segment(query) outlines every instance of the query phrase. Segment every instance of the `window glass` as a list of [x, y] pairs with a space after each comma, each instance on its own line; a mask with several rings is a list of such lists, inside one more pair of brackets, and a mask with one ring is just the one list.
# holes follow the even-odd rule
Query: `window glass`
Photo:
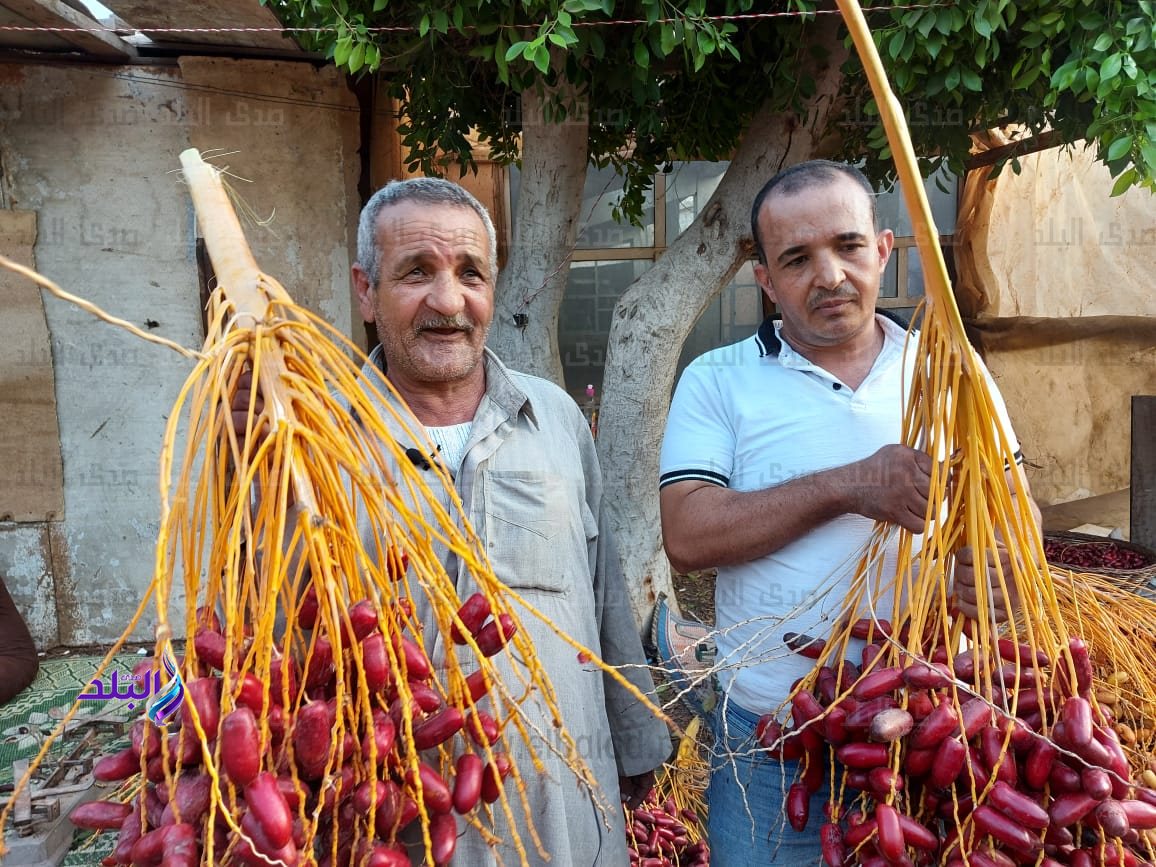
[[[645, 193], [643, 213], [641, 218], [642, 226], [635, 226], [626, 221], [619, 223], [613, 219], [612, 207], [620, 200], [623, 189], [623, 181], [612, 168], [600, 169], [588, 167], [582, 201], [578, 215], [579, 232], [576, 245], [577, 249], [603, 249], [652, 247], [655, 243], [653, 188]], [[511, 163], [509, 170], [512, 224], [516, 223], [518, 211], [518, 197], [520, 190], [520, 169]]]
[[[944, 167], [935, 174], [925, 180], [924, 185], [937, 231], [941, 234], [949, 234], [954, 231], [957, 205], [957, 179]], [[882, 191], [877, 196], [876, 205], [880, 228], [890, 228], [898, 237], [910, 237], [913, 233], [912, 224], [903, 201], [899, 182], [892, 187]], [[939, 189], [941, 183], [948, 192]]]
[[693, 221], [715, 190], [729, 166], [729, 162], [683, 162], [675, 164], [672, 171], [665, 176], [666, 190], [666, 226], [667, 236], [664, 246], [669, 246]]
[[891, 255], [885, 268], [880, 290], [880, 298], [896, 298], [898, 295], [898, 260], [902, 254], [900, 250], [893, 249]]
[[755, 332], [764, 318], [763, 307], [763, 293], [755, 281], [752, 262], [747, 261], [733, 279], [711, 302], [698, 320], [684, 344], [678, 364], [677, 373], [679, 377], [688, 364], [700, 355], [716, 348], [743, 340]]
[[601, 396], [606, 349], [614, 307], [624, 290], [651, 266], [651, 259], [608, 261], [577, 261], [572, 263], [565, 295], [561, 306], [558, 327], [559, 346], [566, 389], [576, 400], [585, 401], [586, 385], [595, 385], [596, 395]]
[[598, 169], [590, 166], [587, 172], [579, 218], [578, 249], [605, 249], [655, 246], [653, 187], [645, 193], [640, 227], [626, 221], [616, 222], [613, 217], [613, 205], [620, 200], [623, 189], [623, 181], [612, 168]]
[[908, 252], [906, 264], [907, 268], [907, 290], [906, 294], [908, 298], [918, 298], [924, 295], [923, 269], [917, 247], [911, 247]]
[[[880, 295], [881, 300], [899, 299], [899, 274], [902, 269], [905, 280], [905, 292], [900, 300], [921, 298], [924, 293], [923, 270], [916, 247], [912, 244], [897, 245], [886, 268]], [[942, 167], [937, 173], [923, 182], [937, 231], [942, 235], [950, 235], [955, 230], [958, 180]], [[911, 238], [913, 233], [912, 223], [902, 198], [900, 187], [897, 183], [892, 188], [879, 193], [876, 202], [880, 228], [890, 228], [898, 238]], [[947, 191], [940, 189], [941, 184]]]

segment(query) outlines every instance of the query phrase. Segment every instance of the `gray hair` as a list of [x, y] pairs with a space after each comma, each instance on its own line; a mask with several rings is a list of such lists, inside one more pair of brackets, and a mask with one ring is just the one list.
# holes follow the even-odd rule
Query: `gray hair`
[[372, 196], [360, 213], [357, 241], [357, 262], [366, 273], [371, 287], [376, 287], [380, 274], [381, 252], [377, 244], [376, 231], [379, 214], [384, 208], [411, 201], [432, 205], [448, 205], [473, 209], [483, 223], [489, 240], [490, 279], [495, 283], [497, 278], [497, 242], [495, 229], [488, 211], [473, 195], [459, 185], [441, 178], [420, 177], [391, 181]]

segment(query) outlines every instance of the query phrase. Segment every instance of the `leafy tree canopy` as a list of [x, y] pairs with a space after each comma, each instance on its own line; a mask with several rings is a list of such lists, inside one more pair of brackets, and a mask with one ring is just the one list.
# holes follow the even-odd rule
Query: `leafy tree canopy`
[[[922, 152], [944, 154], [958, 172], [969, 144], [963, 132], [1020, 124], [1036, 135], [1050, 129], [1060, 142], [1094, 141], [1098, 156], [1117, 179], [1114, 195], [1137, 183], [1153, 190], [1156, 177], [1156, 4], [1150, 0], [970, 0], [949, 6], [892, 12], [892, 22], [874, 32], [897, 96], [908, 106], [913, 139]], [[849, 154], [869, 153], [873, 160], [890, 158], [874, 104], [859, 76], [848, 82], [855, 95], [852, 104], [864, 107], [855, 133], [845, 136]]]
[[[752, 27], [718, 17], [748, 13], [754, 0], [691, 1], [677, 4], [656, 0], [616, 3], [612, 0], [535, 0], [495, 3], [472, 0], [415, 3], [384, 0], [272, 0], [281, 21], [291, 26], [335, 28], [303, 40], [351, 72], [378, 72], [388, 81], [406, 119], [400, 131], [414, 165], [428, 172], [453, 164], [472, 165], [470, 135], [488, 143], [494, 160], [509, 162], [518, 159], [522, 123], [588, 120], [589, 157], [600, 166], [613, 165], [627, 180], [623, 211], [638, 214], [651, 176], [672, 159], [726, 159], [751, 115], [770, 94], [785, 106], [793, 100], [789, 87], [770, 88], [770, 82], [787, 80], [800, 44], [801, 18], [779, 18], [774, 26]], [[551, 94], [544, 118], [521, 118], [520, 92], [544, 83]]]
[[[267, 0], [287, 26], [326, 28], [302, 39], [352, 73], [380, 73], [387, 80], [407, 120], [401, 130], [415, 167], [438, 172], [453, 163], [472, 166], [471, 135], [487, 143], [497, 161], [516, 161], [522, 124], [587, 119], [590, 159], [600, 166], [612, 165], [626, 176], [623, 212], [638, 215], [650, 177], [674, 159], [726, 159], [755, 110], [769, 100], [772, 108], [803, 110], [816, 89], [801, 59], [828, 46], [809, 43], [808, 14], [831, 6], [803, 0], [775, 3], [776, 18], [753, 0], [694, 0], [677, 4], [663, 0], [523, 0], [517, 3], [482, 0]], [[913, 8], [879, 8], [911, 4], [877, 1], [868, 16], [897, 95], [906, 108], [914, 142], [929, 172], [943, 161], [960, 173], [970, 148], [969, 132], [1018, 123], [1032, 135], [1048, 130], [1063, 143], [1091, 140], [1117, 180], [1114, 193], [1137, 183], [1153, 189], [1156, 172], [1156, 5], [1152, 0], [959, 0]], [[879, 180], [891, 176], [890, 153], [858, 60], [852, 56], [845, 69], [845, 107], [836, 120], [840, 156], [866, 160], [867, 171]], [[544, 84], [551, 95], [544, 119], [521, 118], [519, 93]]]

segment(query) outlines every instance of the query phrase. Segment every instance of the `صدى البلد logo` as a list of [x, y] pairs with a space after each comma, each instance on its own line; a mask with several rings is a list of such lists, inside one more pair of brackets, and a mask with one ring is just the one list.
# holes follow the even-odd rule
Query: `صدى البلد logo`
[[87, 689], [78, 695], [78, 700], [128, 700], [127, 708], [132, 710], [152, 693], [154, 698], [147, 704], [146, 713], [151, 722], [159, 726], [164, 725], [168, 718], [180, 707], [184, 697], [183, 682], [170, 646], [166, 641], [161, 654], [162, 664], [170, 679], [161, 687], [161, 671], [149, 671], [142, 674], [121, 676], [121, 672], [113, 671], [106, 684], [101, 678], [94, 678]]
[[146, 712], [148, 717], [155, 725], [163, 726], [169, 717], [180, 707], [184, 697], [184, 690], [183, 681], [173, 656], [170, 644], [166, 641], [162, 654], [162, 660], [164, 667], [170, 678], [161, 692], [155, 696], [148, 706]]

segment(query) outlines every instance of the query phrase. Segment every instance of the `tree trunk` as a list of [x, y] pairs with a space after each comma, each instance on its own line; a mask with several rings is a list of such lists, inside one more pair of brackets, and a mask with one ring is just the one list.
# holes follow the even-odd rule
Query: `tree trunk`
[[[588, 116], [583, 99], [566, 83], [552, 89], [528, 88], [522, 95], [522, 167], [516, 219], [509, 259], [495, 289], [495, 313], [488, 344], [506, 364], [514, 369], [544, 377], [560, 384], [563, 380], [557, 334], [558, 313], [569, 275], [569, 259], [575, 244], [588, 156]], [[549, 113], [551, 101], [558, 96], [569, 109], [565, 122], [554, 122]]]
[[833, 53], [813, 73], [817, 87], [805, 122], [789, 114], [776, 114], [765, 108], [756, 113], [716, 191], [697, 218], [652, 267], [629, 287], [617, 304], [611, 326], [600, 415], [598, 447], [605, 481], [606, 504], [617, 539], [636, 617], [644, 629], [659, 593], [675, 604], [670, 567], [661, 544], [658, 489], [660, 447], [681, 348], [699, 316], [754, 251], [748, 218], [755, 193], [781, 167], [808, 159], [825, 149], [823, 137], [837, 99], [845, 50], [834, 29], [835, 21], [816, 27], [815, 43], [832, 47]]

